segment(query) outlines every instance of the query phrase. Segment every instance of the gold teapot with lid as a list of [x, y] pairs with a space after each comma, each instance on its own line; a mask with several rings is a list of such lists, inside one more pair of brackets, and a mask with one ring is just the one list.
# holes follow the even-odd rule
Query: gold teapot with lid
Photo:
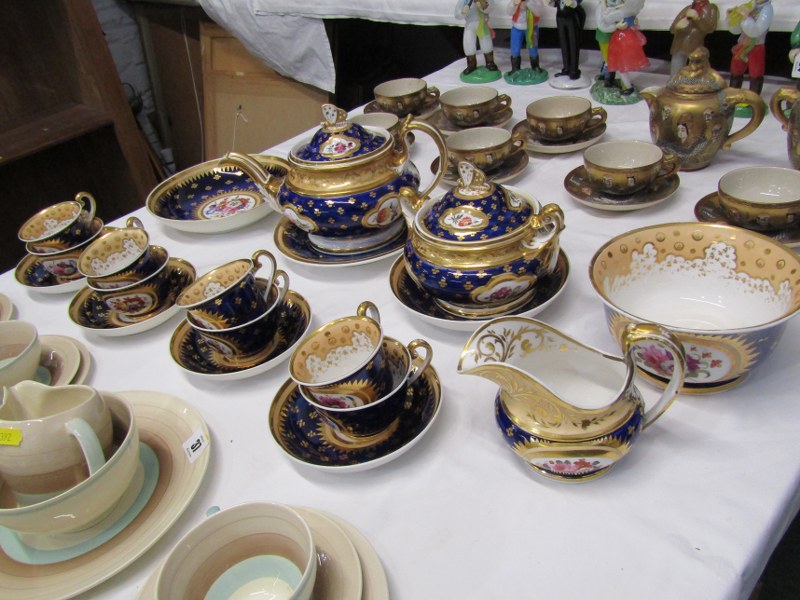
[[[651, 87], [639, 92], [648, 104], [650, 111], [650, 129], [653, 142], [664, 150], [678, 156], [681, 164], [681, 170], [696, 170], [708, 166], [720, 149], [728, 150], [734, 142], [740, 140], [754, 132], [765, 116], [765, 105], [761, 97], [753, 91], [728, 87], [721, 75], [710, 67], [708, 50], [701, 46], [689, 56], [687, 65], [671, 78], [664, 88]], [[743, 127], [731, 133], [736, 105], [747, 105], [752, 112], [750, 119]]]

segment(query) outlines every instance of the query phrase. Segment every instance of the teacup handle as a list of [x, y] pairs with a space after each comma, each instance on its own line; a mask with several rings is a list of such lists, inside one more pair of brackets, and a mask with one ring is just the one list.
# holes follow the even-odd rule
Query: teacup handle
[[[411, 373], [407, 381], [407, 385], [413, 384], [422, 374], [431, 362], [432, 356], [432, 349], [430, 345], [427, 341], [420, 339], [414, 339], [406, 346], [412, 358], [411, 363], [412, 368]], [[421, 357], [420, 353], [420, 349], [424, 351]]]
[[607, 111], [602, 107], [593, 107], [591, 110], [591, 115], [589, 120], [582, 133], [585, 134], [592, 131], [606, 123], [607, 117]]
[[521, 128], [519, 129], [515, 127], [512, 133], [512, 145], [514, 148], [514, 152], [526, 148], [529, 135], [528, 131]]
[[664, 179], [673, 175], [679, 171], [680, 167], [680, 160], [676, 154], [665, 152], [663, 156], [660, 169], [655, 179]]
[[278, 289], [278, 295], [273, 306], [277, 306], [284, 300], [285, 296], [289, 289], [289, 275], [284, 271], [279, 268], [276, 272], [274, 279], [276, 285]]
[[378, 309], [376, 305], [370, 301], [364, 301], [357, 307], [356, 315], [361, 317], [366, 316], [370, 317], [375, 321], [380, 324], [380, 314]]
[[276, 262], [274, 257], [268, 250], [261, 249], [254, 252], [251, 258], [253, 265], [251, 272], [254, 276], [257, 271], [261, 269], [262, 265], [261, 259], [264, 258], [270, 263], [271, 270], [267, 288], [271, 287], [275, 280], [278, 271]]
[[94, 197], [90, 193], [81, 191], [76, 194], [75, 199], [78, 202], [83, 206], [86, 211], [90, 222], [94, 218], [96, 209], [96, 203]]
[[432, 105], [439, 100], [440, 92], [438, 88], [434, 86], [428, 86], [427, 90], [423, 105], [426, 107], [428, 107]]
[[497, 95], [497, 104], [493, 112], [500, 112], [510, 107], [511, 105], [511, 97], [505, 93]]
[[772, 97], [770, 103], [770, 109], [773, 115], [781, 124], [784, 131], [788, 131], [789, 127], [789, 118], [785, 113], [786, 109], [784, 105], [788, 103], [792, 105], [800, 99], [800, 90], [792, 88], [779, 88]]
[[84, 419], [76, 417], [66, 422], [65, 427], [68, 433], [74, 437], [80, 446], [88, 466], [89, 474], [92, 475], [105, 464], [105, 457], [96, 433], [88, 423]]
[[144, 225], [139, 218], [135, 217], [129, 217], [126, 222], [126, 227], [130, 228], [134, 228], [145, 229]]
[[623, 333], [621, 344], [623, 352], [633, 362], [632, 353], [633, 346], [642, 342], [654, 342], [665, 347], [671, 354], [673, 358], [673, 371], [669, 383], [656, 403], [645, 411], [643, 428], [647, 427], [657, 419], [671, 404], [683, 383], [685, 377], [686, 363], [685, 353], [682, 343], [670, 332], [657, 325], [650, 323], [629, 323]]

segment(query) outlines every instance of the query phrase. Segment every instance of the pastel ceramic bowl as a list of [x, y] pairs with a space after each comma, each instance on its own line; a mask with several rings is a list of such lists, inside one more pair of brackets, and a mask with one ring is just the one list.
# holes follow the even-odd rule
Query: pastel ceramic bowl
[[13, 495], [5, 484], [0, 485], [0, 525], [20, 533], [58, 535], [81, 531], [100, 521], [113, 510], [124, 495], [130, 493], [130, 486], [140, 465], [138, 430], [131, 407], [124, 401], [111, 394], [102, 394], [111, 413], [113, 428], [113, 452], [104, 465], [88, 478], [60, 494], [43, 501], [25, 506], [17, 506]]
[[559, 142], [569, 140], [603, 125], [606, 121], [607, 113], [602, 107], [593, 107], [588, 99], [576, 96], [555, 96], [537, 100], [529, 104], [526, 108], [527, 123], [534, 132], [536, 136], [544, 140]]
[[505, 94], [500, 94], [494, 87], [473, 85], [459, 87], [442, 93], [440, 97], [440, 103], [444, 114], [450, 122], [459, 127], [471, 127], [485, 123], [502, 111], [511, 107], [511, 98]]
[[681, 168], [676, 155], [665, 153], [657, 146], [648, 142], [633, 140], [616, 140], [593, 145], [584, 151], [584, 165], [592, 186], [599, 191], [616, 195], [630, 195], [647, 187], [657, 179], [663, 179], [675, 174]]
[[[667, 328], [683, 343], [687, 365], [684, 392], [703, 393], [723, 390], [739, 383], [754, 369], [767, 361], [778, 342], [788, 321], [800, 309], [800, 257], [790, 249], [768, 237], [733, 226], [705, 223], [673, 223], [645, 227], [615, 237], [600, 248], [591, 260], [590, 275], [593, 286], [604, 302], [608, 326], [618, 342], [627, 324], [650, 321]], [[671, 374], [673, 357], [669, 353], [642, 345], [636, 356], [639, 369], [651, 379], [663, 384]]]
[[514, 136], [510, 131], [497, 127], [477, 127], [454, 132], [447, 139], [448, 158], [455, 167], [462, 161], [467, 161], [484, 171], [489, 171], [498, 167], [514, 152], [525, 148], [527, 134], [523, 137]]
[[374, 87], [374, 94], [376, 102], [385, 111], [402, 117], [411, 113], [418, 112], [436, 102], [439, 97], [439, 90], [435, 87], [429, 87], [424, 80], [417, 78], [401, 78], [384, 82]]
[[391, 375], [388, 369], [382, 343], [384, 338], [377, 306], [367, 301], [360, 304], [355, 315], [336, 319], [327, 323], [307, 336], [294, 351], [289, 363], [290, 376], [299, 385], [305, 386], [311, 394], [325, 397], [335, 394], [358, 397], [363, 404], [372, 402], [383, 396], [390, 389]]
[[39, 364], [41, 355], [40, 344], [37, 329], [33, 324], [23, 321], [12, 320], [0, 322], [0, 386], [12, 386], [21, 381], [34, 378]]
[[27, 220], [20, 228], [18, 234], [19, 239], [24, 242], [37, 252], [43, 254], [67, 250], [85, 241], [91, 234], [91, 226], [95, 212], [95, 201], [91, 194], [79, 191], [74, 200], [62, 202], [45, 208]]
[[272, 598], [278, 600], [310, 600], [316, 576], [317, 554], [309, 526], [297, 512], [287, 506], [267, 503], [251, 503], [233, 507], [208, 517], [181, 539], [167, 556], [157, 577], [155, 599], [160, 600], [226, 600], [230, 598]]
[[786, 168], [757, 166], [736, 169], [727, 173], [720, 178], [718, 185], [718, 201], [727, 221], [732, 224], [758, 231], [769, 231], [796, 225], [800, 217], [800, 171]]
[[255, 274], [261, 269], [263, 259], [269, 264], [268, 283], [267, 290], [271, 287], [277, 274], [276, 262], [273, 255], [265, 250], [258, 250], [248, 259], [235, 260], [213, 269], [199, 278], [179, 295], [175, 304], [186, 309], [194, 322], [208, 329], [225, 329], [248, 323], [264, 314], [268, 307], [266, 298], [257, 284]]

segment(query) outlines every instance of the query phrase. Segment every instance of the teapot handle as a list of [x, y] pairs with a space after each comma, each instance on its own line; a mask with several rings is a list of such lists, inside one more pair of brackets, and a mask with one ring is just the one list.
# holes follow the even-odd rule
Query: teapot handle
[[[262, 155], [252, 155], [230, 152], [219, 160], [219, 165], [233, 165], [245, 172], [254, 182], [268, 204], [277, 212], [282, 212], [277, 197], [278, 193], [289, 170], [290, 166], [288, 162], [277, 157]], [[283, 172], [277, 176], [273, 171]]]
[[789, 118], [785, 113], [784, 102], [792, 105], [800, 99], [800, 90], [792, 88], [779, 88], [772, 97], [770, 103], [770, 108], [772, 115], [781, 123], [783, 131], [788, 131], [789, 127]]
[[648, 426], [664, 413], [674, 399], [684, 381], [686, 365], [685, 352], [682, 344], [672, 333], [657, 325], [650, 323], [629, 323], [623, 334], [621, 344], [623, 352], [626, 357], [630, 356], [635, 345], [646, 341], [655, 343], [665, 347], [672, 355], [673, 370], [669, 383], [656, 403], [645, 411], [643, 429]]
[[537, 248], [548, 242], [557, 235], [564, 229], [564, 215], [562, 210], [556, 203], [549, 203], [542, 208], [537, 214], [532, 215], [529, 222], [534, 234], [522, 244], [527, 248]]
[[722, 147], [725, 150], [729, 150], [734, 142], [740, 140], [754, 132], [761, 123], [765, 115], [765, 104], [760, 95], [750, 90], [734, 88], [728, 88], [725, 90], [726, 100], [729, 105], [745, 104], [751, 108], [752, 112], [751, 118], [744, 126], [734, 133], [729, 134]]
[[422, 191], [418, 193], [411, 188], [405, 187], [400, 190], [400, 194], [408, 203], [413, 211], [416, 212], [441, 180], [448, 165], [448, 153], [445, 141], [438, 129], [424, 122], [415, 120], [410, 115], [402, 121], [399, 138], [405, 147], [405, 133], [414, 130], [420, 130], [429, 135], [435, 143], [439, 152], [440, 159], [432, 183]]

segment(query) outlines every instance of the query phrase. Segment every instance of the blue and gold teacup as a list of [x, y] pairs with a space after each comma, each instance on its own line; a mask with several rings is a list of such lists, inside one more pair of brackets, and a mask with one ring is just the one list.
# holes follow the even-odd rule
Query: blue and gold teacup
[[18, 238], [25, 243], [29, 251], [36, 254], [46, 254], [60, 252], [70, 249], [86, 241], [93, 233], [92, 223], [94, 218], [96, 205], [93, 196], [86, 192], [79, 192], [73, 200], [62, 202], [45, 208], [27, 220], [20, 228], [18, 232]]
[[356, 315], [341, 318], [331, 321], [307, 336], [293, 354], [289, 365], [290, 375], [295, 382], [306, 387], [310, 394], [324, 396], [346, 393], [365, 404], [375, 401], [391, 389], [392, 379], [389, 371], [383, 346], [383, 336], [378, 309], [372, 302], [364, 301], [357, 307]]
[[313, 406], [324, 421], [345, 438], [362, 438], [374, 436], [388, 431], [393, 423], [407, 406], [409, 388], [418, 378], [429, 364], [432, 357], [432, 349], [426, 341], [417, 339], [405, 346], [396, 339], [385, 337], [382, 344], [391, 381], [388, 391], [382, 396], [369, 403], [363, 403], [357, 393], [350, 393], [346, 386], [341, 386], [337, 393], [325, 395], [302, 385], [298, 388], [306, 401]]
[[263, 315], [269, 307], [265, 296], [257, 284], [255, 274], [262, 266], [262, 258], [270, 264], [267, 290], [274, 283], [278, 270], [274, 256], [266, 250], [257, 250], [250, 259], [240, 259], [225, 264], [210, 271], [198, 279], [178, 296], [176, 304], [186, 309], [193, 323], [207, 329], [227, 329], [249, 323]]
[[200, 338], [219, 355], [219, 360], [234, 365], [241, 365], [242, 361], [257, 362], [265, 357], [272, 351], [281, 315], [280, 307], [289, 288], [289, 277], [284, 271], [278, 270], [275, 276], [275, 280], [271, 285], [267, 280], [259, 278], [256, 283], [260, 293], [266, 300], [268, 307], [264, 312], [249, 322], [223, 329], [205, 327], [193, 320], [192, 315], [187, 315], [188, 323]]
[[123, 320], [144, 316], [163, 306], [170, 294], [173, 283], [172, 271], [166, 267], [169, 261], [165, 260], [155, 272], [141, 280], [113, 289], [99, 289], [89, 285], [97, 294], [109, 310], [114, 312], [117, 318]]

